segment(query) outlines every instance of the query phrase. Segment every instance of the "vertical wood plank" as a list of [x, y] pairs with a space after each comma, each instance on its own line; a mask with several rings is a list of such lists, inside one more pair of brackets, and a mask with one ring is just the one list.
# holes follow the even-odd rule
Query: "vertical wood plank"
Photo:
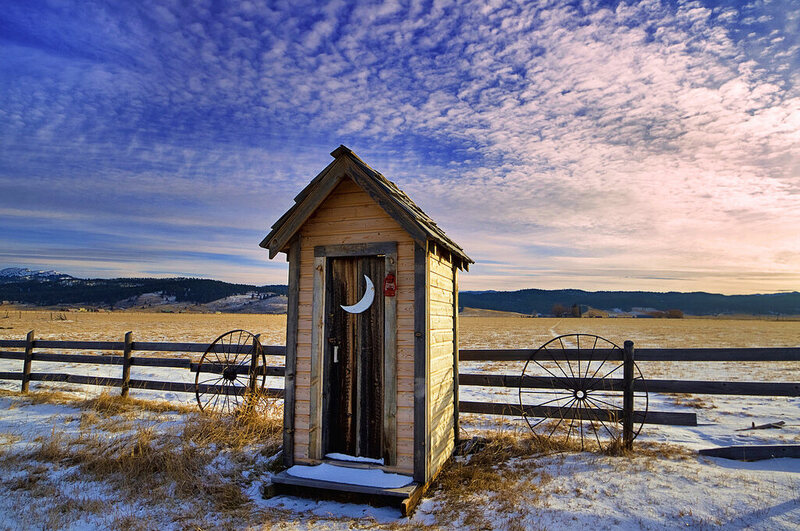
[[129, 393], [130, 383], [130, 375], [132, 352], [132, 331], [127, 331], [124, 336], [124, 342], [122, 379], [121, 394], [122, 397], [127, 397]]
[[453, 376], [454, 382], [453, 386], [454, 394], [453, 422], [454, 424], [454, 447], [457, 447], [460, 441], [459, 412], [459, 355], [458, 357], [459, 341], [458, 335], [459, 333], [458, 296], [459, 292], [458, 283], [458, 269], [454, 262], [452, 266], [453, 274]]
[[[359, 346], [358, 351], [360, 380], [358, 386], [359, 395], [357, 401], [360, 409], [358, 415], [360, 420], [359, 431], [359, 451], [356, 455], [379, 459], [383, 457], [384, 375], [383, 371], [384, 363], [383, 349], [384, 345], [384, 299], [382, 285], [385, 259], [373, 255], [359, 258], [356, 278], [358, 287], [365, 286], [363, 276], [370, 278], [376, 286], [373, 302], [365, 312], [351, 315], [358, 321], [357, 333]], [[357, 289], [355, 298], [360, 299], [363, 293], [361, 289]]]
[[324, 353], [325, 299], [324, 301], [326, 257], [315, 257], [313, 273], [312, 322], [311, 367], [310, 384], [309, 455], [311, 459], [322, 459], [321, 435], [322, 425], [322, 380]]
[[[384, 296], [384, 397], [383, 402], [384, 406], [383, 419], [383, 455], [385, 464], [389, 466], [396, 466], [397, 458], [397, 296], [389, 297]], [[387, 275], [391, 273], [397, 277], [397, 251], [393, 253], [386, 253], [384, 260], [384, 274]], [[378, 289], [383, 289], [382, 284]]]
[[294, 460], [295, 393], [296, 375], [297, 336], [299, 303], [300, 250], [300, 237], [295, 237], [289, 246], [287, 258], [289, 262], [287, 320], [284, 390], [284, 417], [283, 440], [283, 456], [284, 464], [288, 467], [293, 466]]
[[633, 380], [634, 372], [634, 345], [633, 341], [625, 340], [623, 350], [623, 377], [624, 381], [623, 400], [623, 447], [628, 450], [632, 449], [633, 435], [634, 394]]
[[[354, 377], [353, 400], [353, 416], [355, 423], [355, 450], [352, 455], [365, 456], [362, 445], [367, 442], [363, 440], [366, 434], [362, 429], [365, 428], [366, 398], [363, 387], [366, 383], [364, 357], [365, 340], [362, 326], [364, 313], [360, 314], [348, 314], [348, 324], [352, 330], [353, 346]], [[358, 287], [363, 283], [362, 277], [363, 273], [362, 262], [356, 258], [347, 260], [351, 267], [348, 274], [347, 289], [348, 296], [346, 304], [360, 300]]]
[[414, 327], [415, 340], [414, 345], [414, 479], [423, 484], [427, 482], [429, 473], [428, 465], [429, 443], [429, 413], [427, 388], [428, 378], [428, 339], [427, 283], [427, 243], [423, 246], [416, 242], [414, 254]]
[[28, 332], [26, 339], [26, 343], [23, 366], [23, 373], [21, 387], [21, 391], [26, 394], [29, 390], [29, 386], [31, 370], [33, 350], [34, 340], [34, 331], [32, 330]]

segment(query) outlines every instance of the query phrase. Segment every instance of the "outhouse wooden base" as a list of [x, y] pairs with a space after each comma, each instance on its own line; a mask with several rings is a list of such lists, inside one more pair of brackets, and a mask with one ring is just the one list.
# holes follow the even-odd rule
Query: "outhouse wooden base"
[[[272, 485], [265, 488], [263, 495], [268, 498], [278, 495], [289, 495], [317, 499], [327, 499], [355, 503], [365, 503], [378, 506], [393, 506], [399, 508], [403, 516], [409, 516], [421, 499], [425, 490], [425, 486], [415, 482], [400, 488], [388, 488], [340, 483], [292, 476], [283, 471], [272, 477]], [[342, 462], [336, 461], [336, 466], [342, 466]]]

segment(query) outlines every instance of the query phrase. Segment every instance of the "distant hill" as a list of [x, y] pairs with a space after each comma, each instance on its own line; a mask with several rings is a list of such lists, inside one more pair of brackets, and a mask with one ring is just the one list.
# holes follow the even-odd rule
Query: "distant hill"
[[646, 308], [664, 311], [677, 308], [687, 314], [696, 315], [735, 314], [768, 315], [800, 315], [800, 292], [774, 294], [726, 295], [698, 292], [685, 293], [681, 292], [609, 291], [592, 292], [580, 290], [548, 290], [527, 289], [515, 291], [463, 291], [459, 293], [459, 303], [461, 307], [479, 308], [520, 313], [549, 315], [556, 304], [568, 308], [574, 305], [609, 310], [617, 309], [626, 312], [631, 312], [638, 308]]
[[[287, 286], [234, 284], [215, 280], [191, 278], [144, 278], [82, 279], [54, 271], [36, 271], [25, 268], [7, 268], [0, 270], [0, 300], [42, 306], [81, 305], [119, 309], [132, 308], [161, 308], [165, 310], [186, 308], [191, 305], [204, 306], [199, 311], [270, 313], [285, 313]], [[666, 311], [676, 308], [689, 315], [744, 314], [757, 315], [800, 315], [800, 292], [774, 294], [726, 295], [698, 292], [687, 293], [673, 292], [553, 290], [524, 289], [515, 291], [461, 291], [459, 295], [460, 308], [471, 308], [472, 315], [479, 309], [533, 315], [550, 315], [556, 305], [569, 308], [574, 305], [611, 311], [634, 312], [641, 309]]]
[[106, 279], [82, 279], [53, 271], [33, 271], [26, 268], [7, 268], [0, 270], [0, 300], [42, 306], [81, 305], [117, 308], [159, 306], [171, 304], [192, 304], [199, 305], [212, 304], [211, 310], [236, 311], [239, 306], [251, 306], [263, 310], [269, 308], [269, 304], [254, 304], [255, 302], [287, 295], [287, 287], [282, 285], [257, 286], [244, 284], [234, 284], [215, 280], [191, 278], [128, 278]]

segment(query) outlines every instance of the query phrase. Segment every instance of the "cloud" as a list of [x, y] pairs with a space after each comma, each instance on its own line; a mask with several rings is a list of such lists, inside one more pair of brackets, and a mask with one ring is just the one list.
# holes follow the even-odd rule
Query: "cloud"
[[[673, 278], [670, 289], [705, 285], [731, 291], [750, 291], [795, 281], [800, 184], [800, 11], [790, 2], [722, 6], [654, 1], [606, 4], [438, 2], [281, 5], [256, 1], [233, 4], [118, 3], [94, 11], [77, 5], [34, 11], [11, 5], [1, 16], [0, 111], [0, 184], [6, 192], [0, 207], [29, 211], [31, 224], [46, 223], [40, 212], [61, 212], [85, 235], [63, 232], [77, 249], [89, 233], [112, 230], [119, 239], [140, 246], [150, 232], [203, 246], [206, 233], [225, 234], [243, 250], [254, 244], [235, 228], [254, 232], [271, 224], [291, 203], [291, 197], [330, 161], [326, 153], [342, 142], [395, 181], [479, 261], [462, 283], [465, 287], [556, 286], [653, 286], [652, 277]], [[197, 256], [222, 277], [231, 273], [210, 260]], [[509, 257], [509, 268], [490, 265], [498, 256]], [[6, 240], [12, 250], [24, 240]]]

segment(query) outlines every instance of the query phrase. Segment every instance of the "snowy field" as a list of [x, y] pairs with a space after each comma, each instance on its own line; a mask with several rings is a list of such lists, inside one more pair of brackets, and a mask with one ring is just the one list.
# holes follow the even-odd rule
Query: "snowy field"
[[[738, 444], [800, 444], [800, 398], [651, 395], [650, 410], [698, 413], [698, 427], [644, 426], [632, 456], [614, 457], [584, 451], [513, 457], [486, 469], [502, 481], [485, 481], [456, 499], [446, 490], [432, 490], [411, 519], [402, 519], [394, 509], [285, 497], [261, 500], [260, 489], [274, 471], [272, 455], [264, 455], [258, 447], [211, 452], [198, 475], [238, 491], [236, 510], [219, 509], [201, 480], [198, 496], [153, 497], [124, 491], [112, 480], [93, 474], [77, 457], [43, 452], [51, 441], [71, 441], [81, 448], [89, 440], [114, 440], [140, 436], [143, 429], [157, 437], [176, 437], [199, 419], [192, 411], [193, 395], [132, 389], [132, 397], [164, 400], [189, 406], [178, 411], [98, 414], [85, 404], [101, 390], [87, 386], [31, 383], [32, 390], [67, 389], [73, 399], [36, 403], [15, 393], [20, 382], [0, 381], [0, 474], [0, 529], [58, 528], [173, 529], [200, 528], [345, 528], [349, 527], [555, 529], [563, 528], [636, 529], [710, 528], [797, 529], [800, 522], [800, 460], [778, 459], [751, 463], [699, 457], [692, 450]], [[553, 336], [573, 332], [596, 333], [619, 343], [632, 338], [638, 347], [800, 347], [800, 323], [795, 321], [649, 320], [584, 320], [467, 318], [461, 320], [463, 348], [535, 348]], [[0, 338], [21, 339], [30, 328], [42, 339], [121, 340], [123, 332], [133, 329], [135, 340], [210, 342], [218, 334], [237, 327], [263, 334], [265, 344], [282, 344], [285, 317], [260, 315], [64, 314], [64, 320], [47, 312], [22, 312], [0, 319]], [[641, 364], [645, 377], [713, 380], [800, 381], [800, 363], [707, 363], [685, 364]], [[519, 418], [462, 415], [462, 437], [503, 433], [524, 434], [527, 427]], [[119, 367], [34, 362], [33, 370], [119, 377]], [[517, 391], [462, 386], [462, 400], [517, 402]], [[133, 367], [132, 378], [194, 382], [189, 370]], [[460, 371], [520, 374], [521, 364], [463, 363]], [[785, 421], [784, 429], [737, 431], [752, 424]], [[20, 360], [0, 360], [0, 371], [20, 371]], [[469, 467], [470, 458], [458, 458], [453, 468]], [[282, 387], [282, 380], [274, 377], [267, 386]]]

